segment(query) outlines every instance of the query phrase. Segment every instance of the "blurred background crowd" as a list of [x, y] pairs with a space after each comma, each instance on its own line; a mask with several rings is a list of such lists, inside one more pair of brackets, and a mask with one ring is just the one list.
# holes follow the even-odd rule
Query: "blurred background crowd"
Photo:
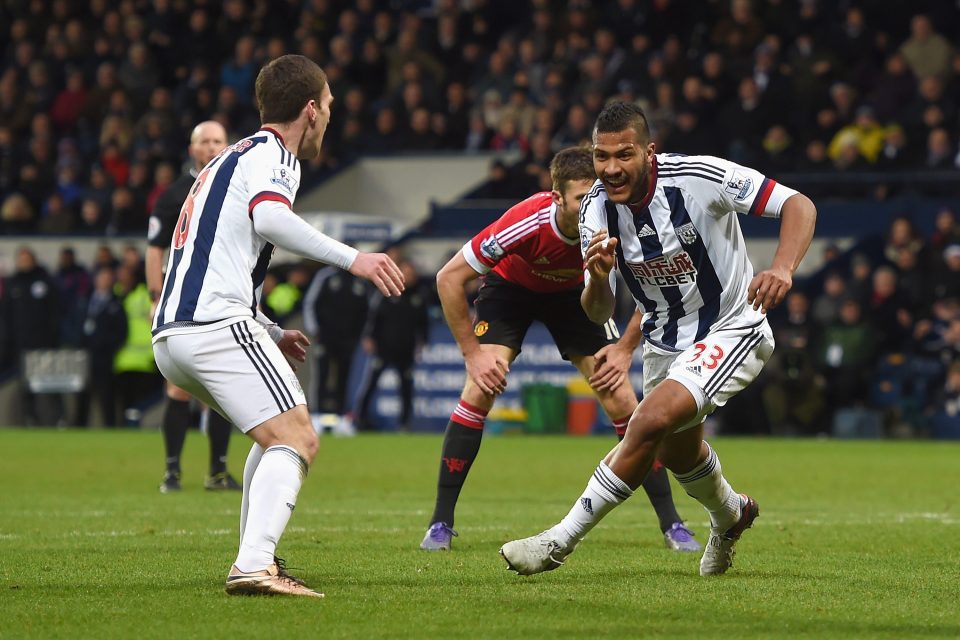
[[[146, 230], [147, 210], [179, 171], [191, 127], [210, 117], [223, 123], [234, 140], [259, 126], [252, 85], [262, 63], [286, 52], [298, 52], [315, 59], [327, 71], [336, 103], [322, 157], [304, 167], [304, 189], [361, 155], [435, 151], [518, 150], [525, 158], [515, 167], [495, 167], [480, 196], [519, 197], [549, 184], [543, 169], [554, 151], [587, 140], [594, 117], [609, 98], [640, 101], [647, 109], [658, 145], [673, 152], [713, 153], [769, 172], [957, 171], [960, 54], [947, 36], [960, 32], [960, 9], [955, 2], [920, 0], [915, 2], [784, 0], [614, 0], [597, 1], [406, 0], [119, 0], [29, 0], [0, 6], [2, 73], [0, 77], [0, 233], [120, 233]], [[880, 179], [867, 187], [838, 184], [830, 192], [886, 197], [893, 187]]]
[[[190, 129], [205, 118], [221, 121], [233, 141], [259, 126], [252, 86], [261, 64], [284, 53], [303, 53], [326, 69], [336, 101], [321, 157], [303, 165], [302, 193], [363, 155], [436, 152], [516, 151], [519, 162], [495, 162], [473, 198], [511, 199], [550, 187], [547, 165], [555, 150], [589, 140], [593, 119], [609, 98], [639, 102], [647, 111], [658, 148], [671, 152], [716, 154], [757, 168], [815, 197], [880, 201], [911, 193], [956, 195], [960, 167], [960, 4], [946, 1], [680, 0], [432, 0], [28, 0], [0, 5], [0, 235], [145, 235], [152, 205], [183, 169]], [[894, 220], [883, 243], [851, 253], [832, 252], [823, 271], [800, 286], [774, 320], [779, 346], [775, 363], [725, 417], [728, 431], [816, 433], [826, 424], [864, 418], [848, 411], [869, 406], [886, 430], [919, 432], [940, 414], [958, 415], [960, 367], [960, 234], [953, 210], [938, 213], [934, 233], [917, 231], [908, 215]], [[105, 390], [114, 408], [130, 406], [160, 388], [149, 352], [149, 306], [139, 249], [133, 245], [116, 256], [105, 246], [92, 264], [79, 264], [66, 247], [57, 264], [39, 265], [29, 247], [17, 252], [14, 269], [0, 284], [0, 363], [5, 371], [17, 366], [22, 350], [73, 345], [93, 350], [93, 388]], [[310, 266], [275, 269], [270, 282], [278, 315], [297, 312], [313, 275]]]

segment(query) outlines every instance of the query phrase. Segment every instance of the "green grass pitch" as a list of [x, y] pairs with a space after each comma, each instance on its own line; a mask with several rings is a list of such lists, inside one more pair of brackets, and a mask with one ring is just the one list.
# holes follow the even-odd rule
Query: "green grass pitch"
[[[235, 553], [239, 494], [208, 494], [201, 489], [207, 442], [191, 433], [185, 452], [184, 492], [160, 496], [161, 440], [157, 433], [0, 430], [0, 638], [434, 638], [822, 638], [960, 638], [960, 448], [957, 444], [714, 439], [724, 470], [736, 489], [751, 493], [761, 505], [761, 517], [742, 539], [734, 568], [725, 576], [707, 579], [697, 575], [698, 557], [664, 550], [653, 513], [642, 492], [604, 521], [558, 571], [523, 579], [507, 571], [496, 551], [505, 540], [538, 532], [565, 514], [612, 438], [488, 437], [460, 501], [454, 552], [430, 555], [417, 549], [431, 509], [440, 438], [435, 436], [363, 436], [352, 439], [325, 438], [280, 550], [297, 573], [328, 595], [325, 600], [226, 597], [221, 587]], [[675, 501], [702, 541], [706, 537], [706, 513], [674, 486]], [[248, 443], [239, 435], [232, 441], [231, 470], [240, 472]]]

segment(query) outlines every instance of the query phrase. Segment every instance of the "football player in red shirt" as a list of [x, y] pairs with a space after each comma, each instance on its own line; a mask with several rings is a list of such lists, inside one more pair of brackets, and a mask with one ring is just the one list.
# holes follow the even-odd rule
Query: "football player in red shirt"
[[[638, 401], [627, 376], [632, 354], [640, 339], [639, 323], [634, 321], [622, 341], [612, 320], [603, 326], [589, 321], [579, 301], [583, 286], [583, 266], [578, 228], [580, 203], [596, 180], [591, 151], [586, 148], [569, 148], [558, 153], [549, 165], [554, 191], [538, 193], [520, 202], [467, 243], [437, 274], [437, 286], [445, 318], [464, 356], [468, 376], [458, 404], [447, 426], [442, 452], [435, 509], [420, 548], [427, 550], [450, 550], [456, 501], [480, 447], [485, 419], [498, 394], [504, 391], [510, 363], [517, 357], [529, 325], [537, 319], [548, 328], [563, 358], [573, 363], [589, 382], [621, 439]], [[678, 551], [698, 551], [700, 546], [675, 510], [666, 471], [660, 465], [651, 471], [643, 486], [656, 510], [667, 546]], [[479, 277], [484, 277], [476, 303], [476, 319], [472, 323], [464, 292], [465, 285]]]

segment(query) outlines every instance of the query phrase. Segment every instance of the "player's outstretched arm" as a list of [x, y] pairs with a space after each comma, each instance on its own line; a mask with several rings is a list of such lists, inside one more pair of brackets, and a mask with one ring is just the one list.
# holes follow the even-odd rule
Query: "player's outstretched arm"
[[404, 289], [404, 278], [400, 269], [388, 255], [381, 253], [359, 253], [348, 269], [352, 274], [370, 281], [387, 297], [400, 295]]
[[437, 274], [437, 288], [445, 319], [464, 357], [467, 373], [477, 386], [485, 393], [491, 395], [502, 393], [506, 385], [506, 375], [510, 365], [501, 357], [483, 350], [473, 331], [468, 307], [464, 290], [467, 283], [479, 277], [479, 273], [468, 264], [462, 253], [458, 252]]
[[618, 242], [617, 238], [608, 238], [608, 233], [606, 229], [601, 229], [594, 234], [584, 254], [584, 265], [587, 277], [584, 291], [581, 295], [581, 303], [584, 310], [589, 319], [598, 324], [603, 324], [611, 317], [615, 306], [615, 295], [610, 285], [609, 278], [615, 263], [615, 248]]
[[633, 315], [624, 333], [616, 343], [608, 345], [600, 349], [594, 356], [595, 362], [594, 374], [588, 379], [591, 387], [597, 391], [614, 391], [627, 380], [634, 352], [639, 345], [642, 335], [642, 314], [638, 309]]
[[403, 290], [403, 276], [396, 264], [385, 254], [364, 254], [318, 231], [290, 210], [286, 204], [274, 201], [264, 201], [257, 204], [251, 213], [255, 231], [263, 238], [277, 246], [304, 257], [339, 267], [373, 282], [385, 296], [399, 295]]
[[796, 192], [783, 203], [780, 216], [781, 220], [781, 228], [779, 236], [779, 244], [770, 268], [756, 274], [749, 285], [748, 294], [748, 302], [756, 309], [760, 309], [765, 313], [779, 304], [792, 287], [792, 276], [800, 264], [811, 243], [816, 222], [817, 212], [814, 203], [805, 195]]

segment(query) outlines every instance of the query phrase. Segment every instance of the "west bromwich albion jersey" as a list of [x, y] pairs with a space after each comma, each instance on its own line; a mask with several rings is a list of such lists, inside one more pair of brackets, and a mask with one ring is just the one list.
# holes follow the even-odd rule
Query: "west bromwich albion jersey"
[[515, 205], [463, 246], [462, 253], [469, 265], [478, 273], [485, 274], [492, 271], [506, 280], [536, 292], [553, 292], [567, 290], [580, 285], [583, 280], [583, 259], [577, 248], [577, 239], [564, 236], [557, 223], [557, 209], [550, 192], [539, 192]]
[[175, 228], [161, 297], [154, 322], [154, 335], [207, 330], [233, 318], [255, 316], [262, 286], [274, 247], [255, 232], [251, 213], [258, 203], [269, 200], [282, 202], [292, 207], [300, 181], [300, 163], [283, 145], [281, 136], [271, 129], [265, 128], [228, 147], [210, 162], [198, 175], [183, 205]]
[[682, 351], [704, 338], [711, 331], [727, 327], [751, 326], [765, 317], [747, 303], [747, 288], [754, 274], [737, 217], [733, 213], [778, 217], [784, 200], [796, 193], [753, 170], [713, 156], [683, 156], [657, 153], [652, 161], [651, 184], [645, 201], [637, 205], [619, 205], [610, 201], [599, 179], [581, 203], [580, 222], [581, 248], [584, 253], [594, 233], [602, 228], [619, 240], [616, 250], [616, 265], [643, 314], [643, 334], [651, 344], [667, 351]]

